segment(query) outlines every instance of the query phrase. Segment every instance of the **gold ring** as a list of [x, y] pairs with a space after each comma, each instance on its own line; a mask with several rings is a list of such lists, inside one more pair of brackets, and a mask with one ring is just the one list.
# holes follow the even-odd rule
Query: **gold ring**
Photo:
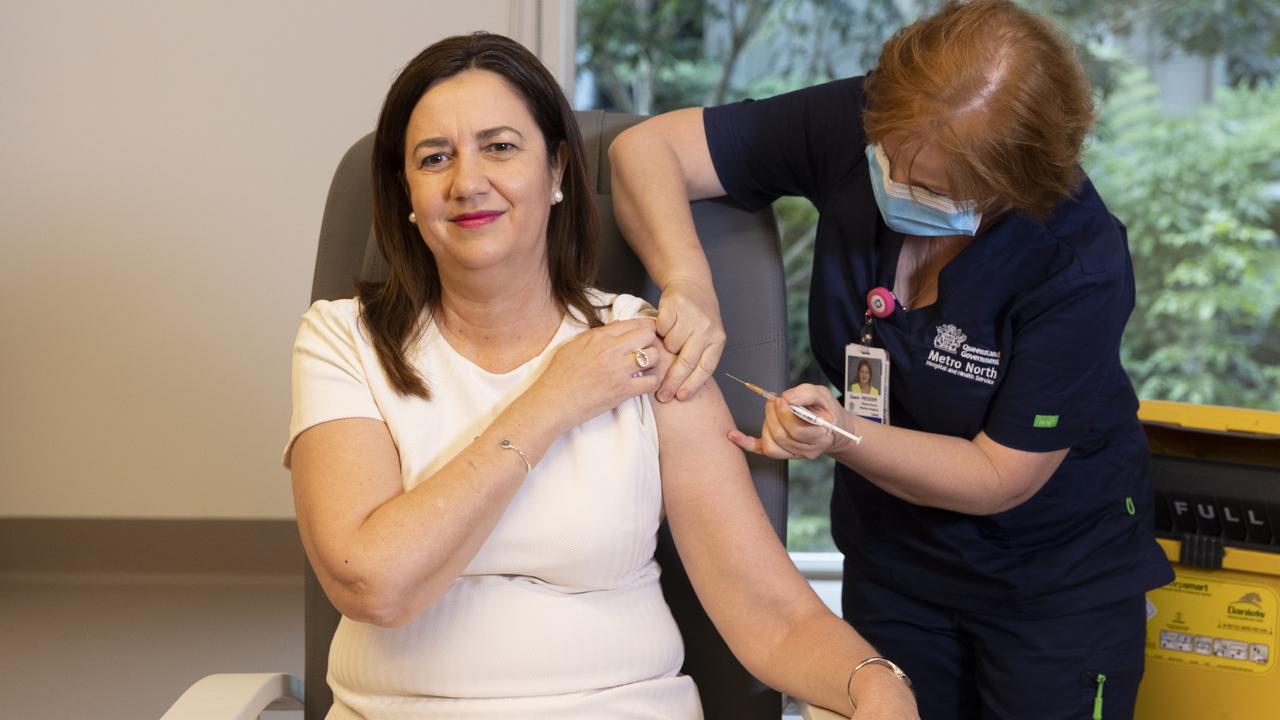
[[645, 369], [649, 367], [651, 363], [649, 356], [642, 348], [638, 348], [633, 351], [635, 364], [641, 369]]

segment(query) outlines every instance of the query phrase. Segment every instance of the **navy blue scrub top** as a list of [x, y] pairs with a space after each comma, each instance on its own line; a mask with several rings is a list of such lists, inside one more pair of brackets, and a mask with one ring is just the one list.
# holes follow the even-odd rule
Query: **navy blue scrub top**
[[[992, 225], [941, 270], [936, 303], [874, 320], [874, 345], [887, 349], [891, 361], [890, 418], [892, 425], [971, 439], [982, 431], [1004, 446], [1035, 453], [1071, 448], [1058, 470], [1035, 496], [1013, 509], [985, 517], [913, 505], [890, 495], [837, 462], [831, 508], [834, 540], [852, 569], [909, 595], [969, 610], [1045, 617], [1099, 605], [1170, 582], [1173, 572], [1154, 539], [1147, 442], [1136, 415], [1138, 401], [1119, 359], [1120, 338], [1134, 303], [1133, 275], [1125, 230], [1086, 180], [1077, 193], [1061, 202], [1042, 226], [1020, 212], [1010, 213]], [[862, 79], [852, 77], [772, 98], [706, 109], [703, 120], [718, 179], [731, 197], [754, 211], [787, 194], [807, 197], [819, 210], [809, 311], [812, 346], [818, 364], [835, 387], [844, 385], [846, 343], [858, 342], [869, 289], [893, 286], [903, 236], [885, 226], [873, 196], [864, 152]]]

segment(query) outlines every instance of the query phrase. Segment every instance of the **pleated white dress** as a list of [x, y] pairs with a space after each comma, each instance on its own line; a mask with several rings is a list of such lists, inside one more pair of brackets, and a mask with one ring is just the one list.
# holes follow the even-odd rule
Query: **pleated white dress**
[[[577, 427], [557, 440], [525, 481], [484, 546], [442, 599], [404, 627], [384, 628], [343, 618], [331, 644], [328, 681], [336, 697], [330, 719], [489, 718], [702, 718], [700, 702], [692, 679], [678, 674], [683, 661], [683, 642], [660, 590], [654, 553], [661, 510], [657, 434], [648, 397], [629, 401]], [[292, 416], [289, 445], [307, 427], [339, 418], [366, 417], [385, 420], [399, 451], [404, 489], [410, 490], [446, 464], [537, 378], [560, 345], [585, 329], [585, 325], [568, 315], [544, 352], [509, 373], [488, 373], [453, 350], [432, 323], [411, 358], [431, 388], [432, 400], [400, 396], [390, 386], [358, 317], [357, 300], [319, 301], [305, 315], [294, 347]], [[632, 317], [648, 306], [637, 297], [594, 293], [605, 321]]]

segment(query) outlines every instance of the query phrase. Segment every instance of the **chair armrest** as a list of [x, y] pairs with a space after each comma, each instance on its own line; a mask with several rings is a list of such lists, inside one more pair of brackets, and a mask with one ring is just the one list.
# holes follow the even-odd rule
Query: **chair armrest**
[[792, 697], [792, 701], [798, 709], [803, 720], [848, 720], [847, 716], [818, 706], [812, 705], [802, 700]]
[[295, 676], [281, 673], [227, 673], [206, 676], [188, 688], [163, 716], [160, 720], [258, 720], [261, 713], [269, 709], [298, 709], [302, 707], [303, 695], [303, 681]]

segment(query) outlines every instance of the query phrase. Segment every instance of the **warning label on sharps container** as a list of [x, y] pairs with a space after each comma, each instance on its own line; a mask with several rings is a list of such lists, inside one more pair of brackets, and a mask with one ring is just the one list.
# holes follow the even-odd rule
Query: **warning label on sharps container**
[[1280, 603], [1270, 587], [1217, 580], [1179, 572], [1174, 582], [1147, 593], [1149, 604], [1146, 643], [1146, 657], [1173, 662], [1261, 674], [1272, 670], [1277, 644], [1277, 622], [1280, 618]]

